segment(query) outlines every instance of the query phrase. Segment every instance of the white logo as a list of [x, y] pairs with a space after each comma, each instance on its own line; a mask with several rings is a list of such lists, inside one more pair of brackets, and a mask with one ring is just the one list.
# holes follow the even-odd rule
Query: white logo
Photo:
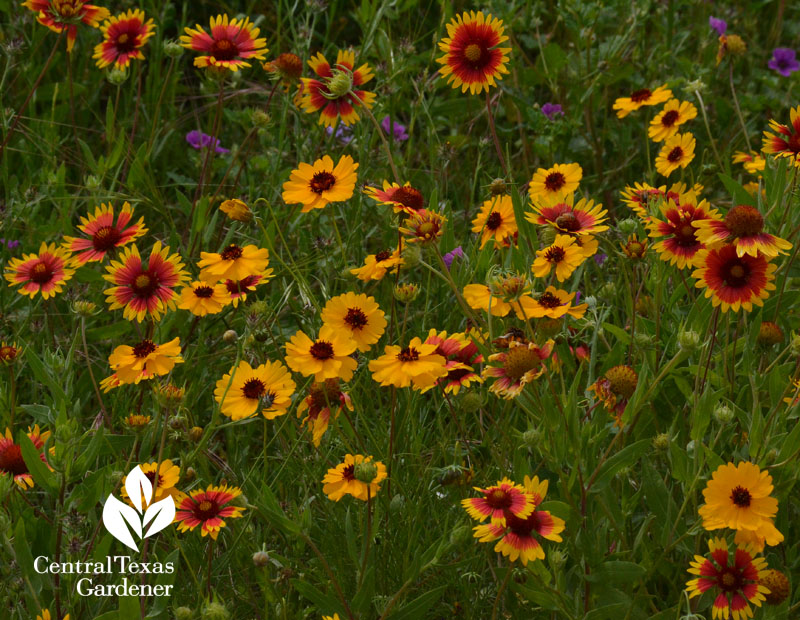
[[[103, 512], [103, 524], [110, 534], [125, 545], [135, 551], [139, 550], [136, 542], [131, 534], [131, 530], [136, 534], [139, 540], [154, 535], [167, 527], [173, 522], [175, 515], [175, 505], [172, 496], [167, 496], [163, 500], [152, 503], [153, 495], [153, 485], [138, 465], [127, 475], [125, 486], [128, 497], [134, 506], [135, 510], [110, 494], [105, 502]], [[143, 535], [144, 528], [150, 525]], [[144, 498], [144, 507], [141, 505]]]

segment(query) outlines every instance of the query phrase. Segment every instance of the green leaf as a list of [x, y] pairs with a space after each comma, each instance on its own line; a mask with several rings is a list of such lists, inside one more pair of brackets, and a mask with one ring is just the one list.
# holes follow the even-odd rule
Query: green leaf
[[324, 593], [307, 581], [303, 581], [298, 579], [292, 579], [291, 584], [300, 594], [309, 600], [324, 614], [341, 613], [345, 612], [339, 600], [333, 596]]
[[34, 570], [34, 560], [31, 553], [31, 542], [27, 538], [24, 519], [19, 519], [16, 524], [13, 543], [14, 553], [18, 567], [19, 574], [29, 579], [32, 587], [36, 593], [40, 592], [42, 587], [41, 580], [38, 573]]
[[397, 611], [387, 616], [392, 620], [415, 620], [425, 617], [428, 610], [438, 601], [446, 586], [440, 586], [424, 593]]
[[592, 570], [590, 574], [586, 576], [586, 580], [592, 582], [622, 582], [631, 583], [645, 576], [647, 571], [641, 566], [632, 562], [622, 561], [607, 561]]
[[630, 467], [650, 448], [651, 442], [649, 439], [643, 439], [624, 448], [619, 452], [611, 457], [602, 465], [593, 485], [589, 492], [596, 493], [604, 489], [618, 472], [625, 467]]
[[[166, 586], [174, 584], [177, 574], [179, 550], [175, 549], [167, 557], [163, 563], [166, 564], [171, 562], [176, 570], [171, 573], [161, 573], [155, 581], [155, 585], [161, 585]], [[146, 617], [147, 620], [155, 619], [165, 611], [170, 602], [170, 597], [162, 596], [156, 596], [153, 604]]]
[[138, 597], [130, 596], [122, 596], [117, 598], [119, 602], [118, 614], [119, 620], [129, 620], [140, 617], [140, 605]]
[[61, 386], [54, 379], [39, 358], [33, 351], [31, 347], [27, 347], [25, 353], [26, 358], [29, 367], [37, 380], [48, 388], [54, 401], [58, 408], [67, 401], [67, 397]]
[[56, 493], [58, 490], [58, 482], [55, 475], [41, 459], [39, 451], [28, 436], [24, 431], [20, 431], [18, 435], [18, 445], [20, 446], [23, 459], [35, 483], [51, 493]]
[[746, 205], [757, 206], [756, 199], [743, 188], [742, 185], [729, 176], [719, 172], [718, 176], [734, 200], [734, 204], [742, 204]]

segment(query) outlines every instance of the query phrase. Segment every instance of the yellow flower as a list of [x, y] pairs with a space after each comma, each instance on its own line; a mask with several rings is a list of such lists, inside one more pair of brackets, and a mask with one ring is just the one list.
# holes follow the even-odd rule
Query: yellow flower
[[196, 281], [182, 289], [177, 308], [188, 310], [197, 316], [204, 316], [208, 314], [215, 314], [221, 311], [224, 306], [228, 305], [231, 301], [226, 288], [224, 284], [209, 284], [204, 282]]
[[328, 301], [322, 311], [321, 316], [322, 322], [338, 331], [348, 332], [357, 345], [358, 350], [364, 352], [369, 350], [380, 338], [384, 332], [387, 322], [383, 312], [373, 298], [366, 295], [349, 292], [333, 298]]
[[576, 163], [556, 164], [548, 169], [539, 168], [530, 180], [528, 192], [531, 199], [540, 198], [562, 197], [576, 190], [582, 177], [582, 167]]
[[364, 501], [375, 497], [380, 488], [380, 484], [387, 476], [386, 468], [380, 461], [372, 461], [372, 456], [355, 455], [347, 454], [343, 462], [334, 468], [329, 469], [322, 481], [324, 484], [323, 491], [332, 501], [338, 501], [347, 494]]
[[514, 213], [512, 200], [509, 195], [500, 195], [485, 201], [482, 205], [480, 211], [472, 221], [472, 232], [481, 235], [481, 250], [490, 239], [494, 240], [496, 246], [509, 247], [516, 238], [518, 231]]
[[684, 133], [682, 134], [676, 134], [665, 141], [664, 145], [658, 155], [655, 163], [657, 171], [667, 178], [672, 172], [678, 168], [686, 168], [690, 162], [694, 159], [696, 142], [694, 136], [690, 133]]
[[300, 330], [284, 345], [287, 353], [286, 363], [293, 371], [298, 372], [304, 376], [314, 376], [317, 382], [332, 378], [339, 378], [345, 381], [350, 381], [357, 366], [357, 361], [349, 356], [357, 349], [357, 345], [348, 332], [338, 331], [328, 325], [323, 325], [316, 340], [313, 340]]
[[661, 142], [677, 134], [679, 126], [693, 119], [697, 116], [697, 109], [692, 103], [675, 99], [671, 99], [666, 104], [662, 110], [651, 122], [648, 132], [648, 136], [655, 142]]
[[250, 245], [242, 247], [235, 244], [230, 244], [220, 253], [201, 252], [201, 260], [197, 263], [201, 270], [199, 276], [200, 280], [207, 283], [215, 283], [226, 280], [239, 281], [251, 275], [262, 272], [269, 264], [269, 250]]
[[232, 220], [236, 221], [247, 222], [252, 219], [252, 214], [247, 204], [241, 200], [235, 199], [230, 199], [222, 202], [219, 208], [224, 213]]
[[220, 411], [234, 421], [253, 416], [260, 412], [265, 418], [270, 419], [286, 414], [295, 390], [296, 385], [286, 367], [280, 361], [269, 361], [254, 368], [244, 360], [217, 381], [214, 393], [216, 402], [220, 403]]
[[349, 155], [342, 156], [335, 166], [331, 157], [327, 155], [311, 164], [302, 163], [290, 174], [290, 180], [283, 184], [283, 200], [288, 204], [303, 204], [302, 213], [317, 209], [325, 208], [326, 204], [346, 201], [352, 197], [357, 179], [356, 171], [358, 166]]
[[519, 308], [515, 310], [519, 319], [524, 320], [546, 317], [556, 319], [568, 314], [574, 318], [582, 318], [588, 306], [586, 303], [572, 307], [572, 301], [576, 293], [571, 293], [549, 286], [544, 293], [536, 297], [524, 296], [519, 299]]
[[613, 108], [616, 112], [618, 118], [622, 118], [626, 116], [631, 112], [639, 109], [644, 106], [650, 106], [657, 105], [666, 101], [672, 97], [672, 91], [666, 87], [666, 84], [658, 87], [653, 91], [645, 88], [633, 92], [630, 96], [618, 98], [613, 104]]
[[558, 281], [562, 282], [568, 278], [578, 266], [582, 264], [586, 258], [584, 250], [577, 245], [574, 237], [558, 234], [552, 245], [544, 249], [537, 251], [535, 260], [532, 266], [534, 277], [547, 277], [550, 273], [551, 269], [555, 268], [555, 274]]
[[363, 266], [351, 269], [350, 273], [354, 274], [357, 278], [363, 281], [380, 280], [388, 273], [394, 272], [396, 268], [404, 263], [399, 247], [393, 251], [385, 250], [372, 255], [367, 256]]
[[436, 353], [437, 344], [425, 344], [416, 336], [405, 348], [395, 345], [387, 345], [384, 349], [384, 355], [369, 362], [369, 369], [372, 373], [373, 379], [383, 386], [407, 387], [411, 385], [415, 390], [422, 390], [431, 386], [440, 378], [447, 375], [446, 361], [444, 357]]
[[511, 311], [511, 305], [492, 293], [488, 286], [479, 284], [470, 284], [464, 287], [463, 292], [464, 299], [471, 308], [487, 312], [491, 311], [492, 316], [505, 316]]
[[123, 345], [116, 347], [114, 351], [109, 357], [109, 363], [119, 383], [138, 383], [142, 380], [169, 373], [175, 365], [184, 361], [181, 355], [180, 339], [177, 337], [163, 345], [157, 345], [150, 340], [144, 340], [134, 346]]
[[[174, 497], [178, 497], [179, 491], [175, 487], [179, 480], [180, 476], [180, 468], [169, 459], [164, 459], [159, 465], [157, 462], [143, 463], [139, 466], [141, 470], [148, 479], [155, 489], [155, 494], [152, 501], [159, 501], [168, 495]], [[127, 476], [122, 479], [121, 496], [129, 503], [133, 505], [127, 492], [125, 484]], [[158, 475], [156, 483], [156, 468], [158, 465]], [[147, 500], [139, 504], [142, 505], [147, 505]]]

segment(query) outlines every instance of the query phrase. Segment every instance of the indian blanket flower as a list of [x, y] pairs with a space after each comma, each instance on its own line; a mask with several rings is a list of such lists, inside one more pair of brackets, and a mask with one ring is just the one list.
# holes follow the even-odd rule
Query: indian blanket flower
[[[445, 360], [445, 367], [447, 374], [437, 380], [435, 385], [441, 385], [445, 393], [451, 393], [457, 395], [462, 387], [468, 387], [473, 382], [482, 383], [483, 379], [473, 367], [482, 362], [483, 357], [479, 352], [477, 345], [463, 333], [457, 333], [448, 335], [446, 331], [439, 332], [435, 329], [431, 329], [424, 343], [436, 345], [435, 353], [442, 356]], [[422, 390], [423, 392], [435, 386], [431, 386]]]
[[519, 559], [525, 567], [529, 561], [544, 560], [545, 554], [538, 537], [557, 542], [563, 541], [560, 533], [566, 528], [563, 520], [554, 516], [549, 512], [537, 509], [546, 495], [548, 487], [548, 480], [540, 481], [536, 475], [532, 479], [525, 475], [524, 486], [526, 494], [532, 498], [534, 510], [524, 518], [507, 511], [504, 523], [496, 522], [476, 526], [474, 536], [482, 542], [490, 542], [498, 540], [493, 550], [509, 558], [513, 562]]
[[444, 224], [447, 218], [442, 214], [426, 209], [422, 209], [409, 216], [398, 230], [401, 234], [405, 235], [407, 243], [419, 243], [423, 245], [428, 245], [437, 241], [444, 231]]
[[343, 202], [352, 197], [357, 179], [356, 171], [359, 165], [348, 155], [343, 155], [335, 165], [329, 154], [311, 164], [300, 163], [297, 169], [293, 170], [290, 176], [290, 180], [284, 183], [282, 197], [287, 204], [303, 204], [302, 212], [306, 213], [314, 209], [322, 209], [330, 203]]
[[526, 385], [541, 376], [545, 369], [543, 362], [551, 355], [554, 344], [554, 340], [549, 340], [541, 347], [532, 342], [510, 340], [506, 350], [489, 356], [488, 361], [490, 365], [483, 370], [483, 378], [493, 377], [494, 381], [490, 389], [492, 393], [507, 400], [516, 397], [522, 392]]
[[548, 102], [541, 107], [541, 111], [544, 116], [550, 121], [554, 121], [556, 115], [565, 116], [561, 105]]
[[623, 428], [622, 416], [629, 401], [636, 389], [638, 382], [638, 373], [628, 365], [619, 365], [611, 368], [587, 388], [604, 405], [607, 410], [615, 419], [615, 426]]
[[248, 17], [241, 19], [230, 19], [227, 14], [210, 18], [210, 35], [199, 23], [195, 28], [185, 27], [185, 34], [179, 37], [182, 47], [204, 54], [194, 58], [194, 67], [223, 71], [228, 70], [235, 72], [241, 68], [251, 66], [246, 60], [263, 60], [268, 51], [265, 38], [258, 38], [259, 30], [250, 21]]
[[535, 509], [536, 505], [535, 498], [532, 494], [528, 494], [523, 486], [515, 483], [506, 477], [495, 484], [486, 488], [474, 487], [481, 495], [480, 497], [462, 499], [461, 504], [472, 519], [482, 522], [489, 518], [491, 523], [505, 525], [507, 516], [512, 516], [523, 519], [529, 516]]
[[124, 246], [140, 237], [149, 230], [145, 228], [143, 218], [139, 218], [138, 222], [133, 223], [134, 215], [134, 208], [126, 201], [117, 215], [115, 223], [113, 204], [102, 204], [96, 208], [93, 214], [89, 213], [86, 217], [81, 216], [81, 222], [77, 227], [84, 237], [76, 238], [68, 236], [64, 237], [63, 247], [71, 252], [75, 253], [74, 260], [79, 266], [89, 262], [102, 261], [108, 253], [113, 252], [116, 248]]
[[692, 223], [698, 229], [697, 236], [700, 241], [709, 246], [721, 245], [727, 242], [734, 245], [738, 256], [748, 255], [756, 257], [760, 254], [772, 258], [784, 253], [793, 246], [788, 241], [764, 232], [764, 218], [756, 208], [748, 205], [738, 205], [731, 208], [722, 220], [700, 220]]
[[769, 68], [776, 71], [781, 75], [788, 78], [792, 72], [800, 70], [800, 62], [797, 61], [795, 50], [790, 48], [782, 48], [780, 47], [773, 50], [773, 56], [768, 63]]
[[309, 66], [316, 75], [316, 78], [302, 78], [302, 92], [300, 105], [306, 113], [320, 112], [319, 123], [327, 127], [335, 127], [340, 119], [346, 125], [351, 126], [360, 119], [357, 108], [364, 106], [368, 109], [372, 108], [376, 97], [375, 93], [362, 90], [362, 86], [373, 79], [374, 75], [369, 65], [365, 63], [355, 69], [355, 51], [338, 50], [336, 62], [332, 68], [324, 55], [319, 53], [308, 61]]
[[639, 109], [644, 106], [654, 106], [663, 103], [672, 98], [672, 91], [665, 86], [667, 85], [662, 85], [651, 91], [652, 90], [646, 88], [638, 90], [632, 93], [627, 97], [623, 97], [616, 99], [612, 107], [616, 112], [617, 118], [623, 118], [631, 112]]
[[384, 250], [372, 255], [368, 255], [365, 259], [363, 266], [351, 269], [350, 273], [354, 274], [361, 281], [380, 280], [388, 273], [393, 273], [400, 265], [404, 264], [404, 260], [401, 255], [401, 247], [394, 250]]
[[655, 217], [649, 217], [646, 224], [651, 238], [661, 238], [654, 245], [654, 249], [660, 253], [661, 260], [667, 261], [681, 269], [694, 266], [698, 255], [707, 246], [700, 240], [698, 228], [694, 225], [702, 221], [712, 221], [719, 220], [718, 211], [711, 209], [705, 199], [698, 204], [685, 202], [679, 206], [671, 199], [660, 202], [659, 206], [663, 219]]
[[349, 292], [328, 300], [321, 313], [322, 321], [337, 331], [348, 333], [355, 342], [359, 351], [364, 352], [369, 351], [374, 344], [378, 342], [385, 330], [387, 323], [383, 312], [373, 297]]
[[[159, 463], [155, 462], [141, 463], [139, 466], [142, 472], [152, 485], [155, 491], [152, 501], [159, 501], [167, 496], [176, 497], [180, 494], [175, 486], [178, 482], [180, 477], [180, 467], [176, 465], [169, 459], [165, 459]], [[128, 495], [125, 483], [127, 479], [127, 475], [122, 478], [120, 493], [122, 497], [129, 503], [133, 505]], [[147, 500], [138, 504], [141, 505], [147, 505]], [[158, 467], [158, 474], [156, 477], [156, 470]]]
[[677, 134], [680, 126], [697, 116], [697, 109], [692, 103], [685, 101], [682, 102], [676, 99], [671, 99], [666, 103], [664, 107], [653, 119], [648, 130], [648, 136], [655, 142], [661, 142]]
[[220, 141], [217, 139], [199, 130], [192, 130], [187, 133], [185, 137], [188, 144], [197, 150], [210, 147], [213, 145], [216, 153], [221, 154], [230, 153], [230, 150], [220, 146]]
[[712, 620], [722, 619], [745, 620], [754, 616], [750, 604], [760, 607], [769, 592], [768, 588], [760, 583], [766, 574], [767, 564], [763, 558], [756, 556], [751, 546], [737, 546], [731, 559], [727, 542], [722, 538], [712, 538], [708, 544], [712, 559], [696, 554], [688, 572], [697, 577], [687, 582], [687, 590], [690, 598], [697, 596], [709, 591], [716, 595], [712, 607]]
[[709, 25], [712, 30], [716, 31], [717, 35], [720, 36], [724, 35], [727, 29], [727, 23], [725, 20], [709, 16]]
[[480, 210], [472, 222], [472, 232], [481, 235], [481, 241], [480, 248], [482, 249], [488, 241], [492, 240], [495, 247], [509, 247], [516, 242], [518, 231], [511, 196], [504, 194], [489, 199], [483, 202]]
[[350, 355], [357, 350], [357, 344], [352, 338], [349, 332], [339, 331], [328, 325], [323, 325], [320, 329], [317, 339], [313, 340], [303, 332], [299, 331], [285, 344], [287, 365], [294, 371], [306, 376], [313, 376], [317, 382], [333, 378], [339, 378], [346, 382], [351, 379], [357, 366], [357, 361]]
[[[34, 487], [34, 481], [22, 456], [21, 447], [15, 443], [10, 429], [6, 428], [5, 435], [0, 435], [0, 476], [9, 475], [20, 489], [25, 490]], [[43, 463], [47, 464], [46, 457], [42, 448], [50, 436], [51, 431], [40, 432], [38, 424], [28, 429], [27, 434], [37, 451]]]
[[403, 142], [409, 139], [406, 126], [396, 122], [388, 115], [382, 119], [381, 124], [382, 129], [389, 135], [390, 135], [395, 142]]
[[395, 213], [405, 213], [410, 215], [424, 208], [425, 202], [422, 192], [414, 187], [407, 181], [402, 187], [397, 183], [391, 183], [387, 180], [383, 180], [383, 189], [372, 186], [368, 186], [364, 188], [364, 193], [378, 202], [379, 204], [392, 206]]
[[669, 177], [672, 172], [679, 168], [686, 168], [690, 162], [694, 159], [696, 141], [693, 135], [689, 132], [681, 134], [676, 134], [666, 139], [655, 161], [656, 170], [665, 177]]
[[332, 413], [334, 418], [338, 417], [340, 411], [345, 408], [353, 412], [353, 407], [350, 395], [340, 389], [340, 381], [334, 378], [317, 383], [313, 383], [309, 388], [307, 396], [297, 405], [297, 417], [302, 419], [300, 424], [307, 427], [312, 434], [312, 441], [315, 447], [319, 447], [321, 439], [328, 427]]
[[135, 9], [108, 18], [100, 28], [103, 35], [103, 41], [95, 47], [93, 57], [96, 61], [97, 66], [102, 69], [113, 64], [117, 69], [125, 69], [132, 59], [144, 60], [144, 55], [141, 50], [149, 38], [155, 34], [155, 27], [152, 19], [146, 20], [143, 10]]
[[263, 69], [272, 75], [272, 77], [281, 81], [285, 87], [287, 92], [292, 83], [299, 81], [302, 74], [303, 66], [302, 60], [296, 54], [290, 53], [282, 53], [273, 60], [269, 61], [262, 64]]
[[668, 199], [673, 201], [677, 207], [686, 202], [696, 203], [698, 195], [702, 192], [703, 186], [698, 183], [688, 191], [686, 184], [680, 182], [672, 184], [669, 188], [665, 185], [654, 187], [646, 183], [636, 183], [632, 186], [627, 186], [621, 193], [623, 202], [642, 220], [647, 224], [651, 212], [655, 212], [662, 202]]
[[332, 501], [338, 501], [346, 495], [350, 495], [360, 500], [365, 501], [375, 497], [380, 489], [380, 484], [387, 476], [385, 465], [378, 461], [373, 461], [371, 456], [346, 454], [343, 462], [333, 468], [329, 469], [323, 479], [323, 491]]
[[454, 88], [460, 87], [463, 93], [469, 90], [471, 94], [479, 94], [484, 91], [488, 92], [508, 71], [506, 65], [509, 59], [510, 47], [500, 47], [508, 38], [504, 33], [503, 21], [489, 14], [485, 15], [481, 12], [469, 11], [456, 16], [446, 25], [448, 37], [443, 38], [438, 44], [444, 55], [435, 60], [443, 65], [439, 70], [440, 75]]
[[572, 305], [577, 293], [570, 293], [552, 286], [548, 286], [544, 293], [532, 296], [524, 296], [519, 299], [519, 305], [515, 310], [517, 317], [523, 320], [547, 317], [553, 319], [557, 319], [567, 315], [577, 319], [585, 314], [588, 304]]
[[269, 361], [254, 368], [247, 361], [242, 360], [237, 367], [234, 367], [220, 379], [216, 383], [214, 394], [215, 399], [220, 405], [221, 413], [235, 421], [250, 417], [260, 413], [268, 420], [286, 414], [291, 403], [291, 398], [295, 391], [296, 385], [286, 367], [279, 361]]
[[792, 162], [796, 167], [800, 167], [800, 106], [790, 109], [790, 125], [786, 125], [779, 123], [773, 119], [770, 119], [769, 126], [772, 132], [764, 131], [763, 136], [763, 141], [762, 152], [775, 155], [777, 157], [784, 157], [791, 158]]
[[746, 171], [751, 174], [758, 174], [765, 169], [766, 161], [764, 157], [753, 151], [747, 153], [740, 151], [736, 151], [732, 156], [732, 163], [741, 163]]
[[232, 304], [234, 308], [247, 299], [247, 295], [255, 291], [256, 287], [269, 281], [273, 276], [273, 269], [267, 269], [259, 273], [249, 275], [239, 280], [227, 279], [222, 283], [225, 289], [228, 301]]
[[16, 342], [10, 343], [1, 340], [0, 345], [0, 362], [4, 365], [9, 365], [13, 364], [22, 352], [24, 348], [18, 346]]
[[591, 235], [608, 230], [608, 226], [604, 225], [606, 219], [607, 211], [599, 204], [595, 205], [594, 200], [582, 198], [575, 203], [574, 194], [570, 193], [563, 198], [555, 198], [536, 200], [531, 203], [532, 212], [526, 212], [526, 221], [540, 225], [548, 225], [561, 233], [579, 237]]
[[437, 344], [424, 344], [419, 337], [415, 337], [404, 347], [397, 345], [388, 345], [384, 347], [384, 355], [369, 362], [368, 366], [374, 380], [383, 386], [392, 386], [402, 388], [410, 386], [416, 390], [423, 390], [435, 384], [438, 379], [447, 375], [446, 361], [444, 357], [436, 352]]
[[242, 493], [238, 487], [230, 487], [224, 484], [219, 486], [210, 485], [204, 490], [199, 489], [191, 491], [189, 495], [183, 494], [176, 500], [176, 509], [175, 520], [178, 524], [178, 530], [182, 532], [194, 530], [197, 526], [201, 526], [201, 538], [210, 535], [212, 539], [216, 540], [221, 529], [227, 525], [224, 519], [241, 517], [245, 508], [229, 504]]
[[576, 163], [568, 164], [556, 164], [547, 169], [539, 168], [534, 174], [529, 184], [528, 191], [531, 199], [544, 198], [560, 198], [575, 191], [578, 187], [579, 183], [582, 178], [582, 167]]
[[142, 341], [133, 346], [127, 345], [118, 345], [109, 357], [109, 364], [120, 384], [138, 383], [144, 378], [167, 374], [172, 370], [175, 365], [184, 361], [181, 355], [180, 339], [177, 337], [169, 342], [159, 345], [148, 339]]
[[645, 255], [648, 247], [648, 243], [647, 239], [639, 239], [637, 235], [629, 235], [625, 243], [620, 243], [623, 252], [628, 258], [636, 260], [641, 260]]
[[65, 283], [73, 277], [75, 264], [74, 259], [66, 249], [42, 242], [38, 254], [23, 254], [21, 258], [14, 258], [6, 265], [4, 277], [9, 282], [9, 286], [20, 286], [18, 292], [33, 298], [38, 293], [46, 300], [60, 293]]
[[81, 23], [97, 29], [101, 21], [109, 17], [109, 11], [105, 8], [86, 3], [82, 0], [26, 0], [22, 5], [35, 13], [37, 22], [54, 32], [59, 33], [66, 31], [67, 35], [67, 52], [71, 52], [77, 36], [77, 26]]
[[748, 255], [739, 256], [735, 245], [729, 244], [718, 248], [704, 250], [696, 256], [694, 264], [697, 268], [692, 274], [697, 288], [705, 288], [705, 298], [711, 298], [714, 307], [720, 306], [723, 313], [731, 309], [735, 312], [742, 308], [750, 313], [753, 305], [763, 306], [763, 301], [776, 286], [772, 283], [776, 266], [768, 261], [763, 255], [754, 256]]
[[553, 243], [549, 246], [536, 252], [536, 258], [533, 263], [532, 270], [535, 277], [543, 278], [549, 275], [551, 270], [555, 270], [556, 279], [561, 283], [570, 276], [574, 270], [583, 263], [586, 258], [585, 254], [577, 244], [575, 238], [567, 235], [557, 234]]
[[238, 281], [250, 275], [263, 271], [269, 264], [269, 251], [251, 244], [243, 247], [231, 243], [219, 253], [201, 252], [201, 259], [197, 264], [200, 269], [199, 279], [204, 282], [215, 283], [229, 279]]
[[115, 286], [104, 291], [111, 310], [122, 308], [124, 317], [128, 320], [136, 320], [140, 322], [147, 316], [158, 322], [164, 312], [175, 307], [178, 295], [175, 289], [189, 279], [179, 255], [169, 253], [169, 246], [162, 246], [161, 241], [156, 241], [145, 267], [136, 244], [124, 248], [118, 261], [113, 260], [105, 269], [109, 272], [102, 277]]
[[177, 306], [178, 309], [184, 309], [199, 317], [219, 313], [230, 301], [227, 290], [223, 284], [210, 284], [199, 281], [195, 281], [182, 289]]

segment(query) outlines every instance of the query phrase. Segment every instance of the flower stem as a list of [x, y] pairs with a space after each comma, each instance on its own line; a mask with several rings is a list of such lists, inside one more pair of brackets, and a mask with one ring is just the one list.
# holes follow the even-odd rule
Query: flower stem
[[486, 92], [486, 102], [488, 121], [489, 119], [490, 132], [492, 136], [494, 144], [504, 175], [508, 175], [508, 171], [497, 133], [491, 105], [491, 100], [488, 89]]
[[[111, 421], [105, 406], [93, 372], [90, 358], [86, 336], [85, 318], [81, 316], [81, 334], [84, 354], [91, 381], [100, 406], [104, 421], [109, 429], [112, 427]], [[13, 419], [13, 407], [12, 409], [12, 421]]]
[[508, 566], [505, 577], [500, 586], [496, 597], [493, 605], [492, 614], [492, 620], [496, 620], [499, 609], [499, 604], [501, 597], [505, 590], [510, 580], [513, 571], [512, 567]]
[[220, 76], [218, 97], [213, 126], [213, 131], [210, 144], [206, 147], [206, 154], [194, 198], [189, 218], [189, 226], [191, 228], [197, 203], [202, 195], [205, 178], [208, 170], [213, 160], [213, 155], [216, 151], [216, 146], [218, 142], [218, 136], [224, 101], [224, 79]]
[[695, 90], [694, 93], [697, 98], [709, 139], [715, 158], [720, 169], [724, 168], [722, 161], [718, 152], [714, 138], [711, 130], [702, 96], [698, 90]]
[[375, 118], [368, 106], [361, 101], [355, 93], [351, 93], [355, 98], [355, 99], [361, 103], [361, 106], [375, 127], [385, 149], [390, 165], [396, 183], [401, 184], [400, 178], [392, 156], [391, 149], [388, 141], [385, 136], [382, 128]]
[[746, 126], [739, 104], [733, 80], [733, 63], [729, 62], [729, 82], [735, 109], [742, 128], [747, 145], [748, 151], [752, 150]]

